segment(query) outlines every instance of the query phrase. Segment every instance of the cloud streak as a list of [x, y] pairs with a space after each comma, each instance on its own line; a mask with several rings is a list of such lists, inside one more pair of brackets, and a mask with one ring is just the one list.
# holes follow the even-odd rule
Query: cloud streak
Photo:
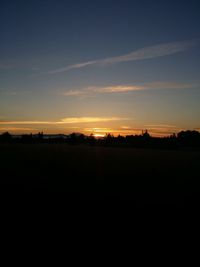
[[105, 58], [103, 59], [95, 60], [84, 62], [78, 63], [61, 68], [53, 70], [48, 72], [50, 74], [60, 73], [68, 71], [74, 69], [84, 68], [84, 67], [92, 65], [100, 65], [102, 66], [111, 64], [115, 64], [123, 62], [134, 61], [149, 59], [160, 57], [167, 56], [182, 52], [187, 50], [194, 46], [197, 43], [193, 40], [189, 40], [191, 41], [180, 41], [161, 44], [156, 45], [143, 48], [139, 49], [127, 54], [119, 56]]
[[144, 128], [148, 129], [149, 133], [153, 134], [152, 135], [160, 137], [173, 134], [173, 133], [177, 133], [185, 129], [175, 126], [176, 125], [159, 124], [149, 124], [144, 126], [146, 127]]
[[0, 131], [1, 133], [4, 132], [8, 131], [11, 132], [31, 132], [38, 131], [38, 129], [32, 128], [17, 127], [0, 127]]
[[68, 118], [64, 118], [58, 121], [0, 121], [0, 125], [54, 125], [67, 124], [71, 124], [88, 123], [105, 122], [116, 121], [127, 120], [127, 118], [115, 117], [66, 117]]
[[102, 86], [91, 86], [86, 88], [80, 89], [71, 90], [61, 93], [62, 95], [67, 96], [73, 97], [86, 96], [91, 96], [99, 94], [109, 94], [118, 93], [118, 94], [134, 92], [134, 91], [138, 91], [156, 89], [181, 89], [192, 88], [196, 86], [196, 84], [183, 83], [175, 82], [163, 82], [158, 81], [154, 82], [135, 85], [122, 85]]

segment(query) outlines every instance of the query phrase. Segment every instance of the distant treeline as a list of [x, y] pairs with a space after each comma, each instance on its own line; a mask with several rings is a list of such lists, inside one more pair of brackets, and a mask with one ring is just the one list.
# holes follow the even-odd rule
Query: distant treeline
[[0, 136], [0, 143], [27, 143], [31, 144], [46, 143], [65, 143], [73, 145], [77, 145], [84, 144], [89, 145], [121, 147], [149, 148], [161, 148], [168, 149], [191, 148], [200, 148], [200, 132], [196, 131], [186, 130], [188, 131], [182, 131], [176, 134], [171, 135], [166, 137], [152, 137], [147, 131], [143, 131], [141, 135], [135, 135], [119, 136], [115, 137], [111, 134], [106, 134], [105, 137], [97, 138], [92, 134], [88, 136], [80, 133], [74, 133], [67, 135], [60, 134], [58, 135], [46, 135], [41, 132], [37, 134], [12, 135], [8, 132], [2, 133]]

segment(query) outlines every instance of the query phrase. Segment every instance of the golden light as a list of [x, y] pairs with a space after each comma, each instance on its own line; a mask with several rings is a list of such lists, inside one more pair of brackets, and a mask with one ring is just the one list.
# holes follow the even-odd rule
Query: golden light
[[95, 133], [94, 136], [96, 138], [101, 138], [105, 137], [105, 134]]

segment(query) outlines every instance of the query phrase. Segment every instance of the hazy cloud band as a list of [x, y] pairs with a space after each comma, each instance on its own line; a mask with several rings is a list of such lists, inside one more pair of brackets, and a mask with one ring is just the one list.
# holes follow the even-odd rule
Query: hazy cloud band
[[64, 118], [58, 121], [0, 121], [0, 125], [41, 125], [39, 124], [46, 125], [53, 125], [66, 124], [70, 124], [89, 123], [103, 122], [118, 121], [125, 120], [128, 118], [112, 117], [66, 117], [68, 118]]
[[156, 81], [158, 82], [154, 82], [141, 84], [130, 85], [132, 84], [124, 85], [120, 85], [102, 86], [92, 86], [85, 88], [80, 89], [68, 90], [67, 91], [62, 93], [62, 95], [67, 96], [73, 97], [86, 96], [91, 96], [99, 94], [123, 93], [127, 93], [137, 91], [147, 90], [156, 89], [181, 89], [192, 88], [196, 86], [197, 85], [193, 83], [189, 83], [169, 82], [164, 82]]
[[185, 51], [194, 46], [197, 43], [193, 40], [189, 40], [191, 41], [183, 41], [173, 42], [142, 48], [134, 51], [128, 54], [123, 55], [119, 56], [96, 60], [93, 61], [83, 62], [71, 65], [58, 69], [50, 71], [48, 72], [51, 74], [64, 72], [69, 70], [83, 68], [90, 65], [103, 65], [114, 64], [124, 62], [132, 61], [149, 59], [166, 56], [175, 54], [181, 52]]

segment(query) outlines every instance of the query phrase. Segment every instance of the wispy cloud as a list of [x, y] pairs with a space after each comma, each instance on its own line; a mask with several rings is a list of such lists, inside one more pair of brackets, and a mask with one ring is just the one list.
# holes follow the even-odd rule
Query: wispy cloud
[[67, 96], [76, 97], [81, 96], [90, 96], [98, 94], [103, 94], [122, 93], [126, 93], [151, 89], [182, 89], [191, 88], [196, 86], [196, 84], [190, 83], [169, 82], [163, 82], [157, 81], [155, 82], [132, 85], [121, 85], [101, 86], [92, 86], [80, 89], [76, 89], [67, 91], [60, 94]]
[[54, 70], [48, 72], [49, 74], [53, 74], [63, 72], [65, 72], [72, 69], [76, 69], [83, 68], [89, 65], [93, 65], [98, 63], [98, 61], [89, 61], [87, 62], [79, 63], [67, 66], [68, 67], [65, 67]]
[[7, 96], [19, 96], [26, 95], [30, 94], [30, 91], [26, 90], [20, 90], [13, 88], [15, 89], [5, 88], [0, 88], [0, 95]]
[[0, 70], [7, 70], [12, 68], [14, 66], [9, 65], [11, 64], [1, 63], [0, 61]]
[[17, 127], [0, 127], [0, 131], [1, 133], [6, 131], [15, 132], [21, 132], [19, 133], [26, 132], [31, 132], [38, 131], [38, 129], [32, 128]]
[[126, 118], [112, 117], [80, 117], [76, 118], [65, 118], [61, 120], [62, 121], [57, 123], [65, 123], [69, 124], [76, 123], [85, 123], [102, 122], [117, 121], [123, 119], [124, 119]]
[[188, 50], [196, 44], [197, 43], [193, 40], [189, 40], [191, 41], [182, 41], [160, 44], [139, 49], [127, 54], [119, 56], [111, 57], [106, 58], [97, 60], [93, 60], [85, 62], [78, 63], [61, 68], [49, 71], [48, 73], [51, 74], [59, 73], [69, 71], [69, 70], [83, 68], [87, 66], [94, 65], [102, 65], [114, 64], [124, 62], [142, 60], [149, 59], [166, 56], [171, 55]]
[[164, 136], [179, 132], [180, 131], [184, 129], [179, 127], [178, 127], [174, 125], [162, 124], [148, 124], [143, 126], [147, 129], [148, 129], [148, 130], [152, 135], [157, 136]]
[[0, 125], [52, 125], [67, 124], [71, 124], [88, 123], [105, 122], [116, 121], [127, 120], [127, 118], [115, 117], [66, 117], [68, 118], [64, 118], [58, 121], [0, 121]]
[[130, 128], [129, 126], [129, 129], [117, 128], [87, 128], [83, 129], [83, 132], [89, 134], [87, 133], [91, 133], [95, 135], [96, 136], [104, 136], [109, 133], [110, 133], [116, 136], [121, 135], [137, 134], [141, 134], [142, 130], [143, 129]]
[[92, 86], [77, 90], [70, 90], [66, 92], [62, 93], [62, 95], [69, 96], [83, 96], [95, 94], [113, 93], [120, 93], [140, 90], [144, 89], [144, 86], [134, 85], [114, 85], [112, 86], [105, 86], [101, 87], [96, 86]]

